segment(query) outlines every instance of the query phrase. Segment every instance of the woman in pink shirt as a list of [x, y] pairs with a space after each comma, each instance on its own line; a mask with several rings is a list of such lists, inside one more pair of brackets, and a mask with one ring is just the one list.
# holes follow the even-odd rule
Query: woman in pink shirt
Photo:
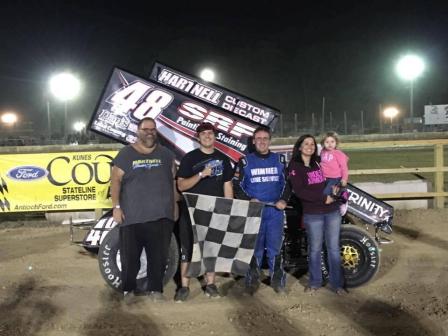
[[333, 192], [333, 186], [338, 185], [342, 187], [340, 190], [338, 199], [343, 203], [341, 207], [341, 215], [344, 215], [347, 209], [347, 193], [345, 189], [348, 181], [348, 157], [345, 153], [338, 149], [339, 141], [337, 133], [333, 132], [326, 133], [321, 142], [322, 150], [320, 154], [321, 158], [321, 166], [326, 182], [326, 186], [324, 190], [324, 195], [328, 195], [334, 197]]

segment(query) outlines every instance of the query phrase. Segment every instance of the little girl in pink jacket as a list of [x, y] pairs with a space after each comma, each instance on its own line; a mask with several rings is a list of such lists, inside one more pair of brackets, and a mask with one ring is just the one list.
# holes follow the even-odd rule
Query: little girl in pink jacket
[[[337, 194], [348, 196], [344, 189], [347, 185], [348, 179], [348, 157], [345, 153], [338, 149], [339, 141], [337, 133], [333, 132], [326, 133], [321, 142], [322, 148], [320, 155], [321, 157], [321, 168], [326, 179], [326, 186], [323, 194], [333, 196], [333, 186], [338, 185], [342, 190]], [[346, 208], [345, 204], [340, 210], [345, 214]], [[346, 203], [346, 199], [343, 197], [341, 200]]]

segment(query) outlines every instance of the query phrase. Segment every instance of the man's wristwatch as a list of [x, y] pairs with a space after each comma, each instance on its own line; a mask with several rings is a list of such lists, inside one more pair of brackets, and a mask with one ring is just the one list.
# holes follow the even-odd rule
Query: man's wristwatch
[[114, 208], [119, 209], [121, 208], [120, 205], [115, 205]]
[[199, 176], [202, 180], [203, 176], [202, 172], [199, 172]]

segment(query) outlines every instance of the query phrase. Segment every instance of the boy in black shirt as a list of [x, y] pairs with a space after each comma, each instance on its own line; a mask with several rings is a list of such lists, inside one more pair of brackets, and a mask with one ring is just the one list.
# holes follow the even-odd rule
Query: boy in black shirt
[[[209, 123], [203, 123], [197, 127], [197, 133], [201, 147], [186, 154], [181, 161], [177, 175], [177, 184], [179, 191], [195, 193], [221, 197], [233, 198], [233, 188], [232, 183], [233, 173], [233, 169], [228, 158], [214, 147], [215, 139], [215, 129], [213, 125]], [[192, 254], [193, 238], [191, 225], [187, 207], [184, 201], [181, 204], [181, 216], [179, 222], [179, 233], [181, 244], [181, 275], [182, 287], [177, 290], [174, 300], [178, 302], [185, 301], [189, 294], [189, 279], [186, 275], [189, 263], [191, 260]], [[215, 284], [215, 272], [208, 272], [205, 277], [206, 281], [205, 295], [209, 297], [216, 298], [220, 297], [219, 293]]]

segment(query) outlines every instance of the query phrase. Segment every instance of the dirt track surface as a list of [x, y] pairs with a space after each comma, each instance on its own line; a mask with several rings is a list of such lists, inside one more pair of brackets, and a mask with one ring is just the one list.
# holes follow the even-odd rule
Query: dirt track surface
[[68, 227], [0, 228], [0, 335], [86, 335], [90, 336], [137, 335], [296, 335], [448, 335], [448, 209], [442, 210], [408, 211], [397, 212], [393, 233], [394, 245], [382, 245], [381, 268], [375, 279], [366, 286], [351, 290], [345, 297], [339, 297], [324, 288], [314, 296], [308, 296], [302, 291], [307, 278], [288, 277], [288, 297], [278, 297], [269, 286], [263, 285], [253, 297], [244, 297], [242, 283], [230, 277], [218, 277], [218, 284], [225, 297], [211, 300], [203, 296], [199, 281], [193, 280], [191, 298], [187, 303], [174, 303], [172, 299], [175, 288], [174, 281], [164, 289], [168, 302], [155, 304], [145, 300], [129, 305], [122, 302], [120, 297], [103, 283], [96, 259], [77, 246], [69, 245]]

